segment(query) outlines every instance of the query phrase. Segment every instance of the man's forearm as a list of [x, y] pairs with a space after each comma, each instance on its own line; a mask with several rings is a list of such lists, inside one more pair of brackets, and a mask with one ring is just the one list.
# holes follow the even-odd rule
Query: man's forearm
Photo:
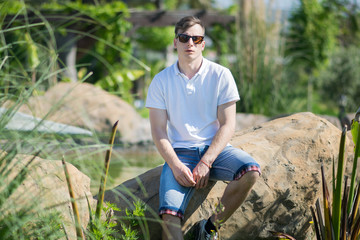
[[236, 127], [232, 127], [229, 123], [228, 125], [222, 125], [219, 129], [214, 137], [212, 142], [209, 148], [206, 152], [202, 159], [204, 161], [211, 166], [212, 164], [228, 143], [233, 135], [234, 133], [234, 128]]
[[203, 161], [210, 166], [211, 166], [217, 157], [225, 147], [228, 143], [233, 135], [235, 130], [236, 120], [235, 122], [236, 116], [236, 108], [235, 101], [232, 101], [219, 106], [217, 116], [218, 114], [218, 120], [220, 125], [219, 129], [215, 135], [209, 148], [201, 160]]
[[166, 138], [157, 138], [157, 140], [154, 136], [154, 142], [160, 154], [166, 162], [167, 162], [171, 169], [178, 163], [180, 162], [174, 150], [171, 145], [170, 141]]

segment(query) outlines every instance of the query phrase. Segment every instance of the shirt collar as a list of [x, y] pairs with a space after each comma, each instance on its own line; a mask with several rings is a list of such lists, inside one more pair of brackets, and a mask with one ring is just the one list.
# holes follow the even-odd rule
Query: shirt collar
[[[208, 60], [207, 59], [203, 57], [202, 63], [199, 70], [196, 74], [196, 75], [199, 74], [199, 75], [203, 74], [208, 63]], [[179, 68], [178, 65], [178, 59], [174, 65], [174, 70], [176, 75], [180, 75], [183, 73], [181, 73]]]

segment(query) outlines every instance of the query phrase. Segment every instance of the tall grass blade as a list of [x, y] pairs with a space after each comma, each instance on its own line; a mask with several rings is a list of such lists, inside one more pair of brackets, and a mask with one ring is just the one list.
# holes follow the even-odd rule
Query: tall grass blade
[[346, 240], [347, 232], [347, 226], [348, 220], [347, 222], [348, 216], [347, 211], [347, 207], [349, 192], [348, 180], [348, 176], [345, 177], [345, 182], [344, 189], [343, 198], [341, 206], [341, 216], [340, 235], [340, 240]]
[[315, 229], [316, 237], [317, 240], [322, 240], [320, 233], [320, 229], [316, 215], [313, 207], [312, 206], [310, 207], [313, 220]]
[[95, 220], [98, 221], [100, 220], [101, 211], [104, 199], [104, 195], [105, 191], [106, 183], [108, 172], [110, 161], [112, 150], [113, 145], [117, 128], [118, 122], [117, 120], [116, 123], [113, 125], [112, 132], [109, 142], [110, 147], [109, 148], [106, 153], [105, 161], [105, 165], [103, 174], [102, 174], [99, 188], [98, 199], [95, 215]]
[[90, 230], [90, 232], [94, 232], [95, 228], [93, 218], [93, 214], [91, 206], [87, 195], [85, 195], [86, 197], [88, 207], [89, 215], [89, 223], [88, 227]]
[[354, 227], [355, 223], [355, 220], [358, 215], [358, 211], [360, 207], [360, 182], [358, 183], [356, 194], [354, 204], [352, 206], [351, 213], [349, 219], [349, 226], [351, 232]]
[[316, 208], [319, 224], [320, 231], [321, 235], [321, 239], [324, 240], [325, 240], [325, 230], [324, 221], [322, 213], [321, 209], [322, 210], [321, 206], [320, 201], [321, 200], [317, 199], [316, 204]]
[[2, 34], [8, 32], [14, 31], [22, 29], [26, 29], [30, 27], [36, 27], [46, 25], [43, 23], [33, 23], [35, 24], [30, 24], [22, 26], [19, 26], [15, 27], [2, 30], [0, 30], [0, 34]]
[[62, 228], [64, 232], [66, 240], [70, 240], [68, 235], [66, 231], [66, 229], [64, 223], [61, 223]]
[[2, 167], [0, 170], [0, 175], [4, 178], [5, 178], [10, 174], [11, 170], [12, 169], [9, 169], [11, 165], [10, 164], [13, 160], [17, 153], [18, 152], [16, 148], [12, 146], [11, 146], [8, 148], [12, 150], [9, 151], [1, 157], [0, 162], [2, 166]]
[[333, 200], [335, 197], [336, 181], [336, 175], [335, 164], [335, 160], [333, 157], [333, 172], [332, 170], [333, 178], [332, 182], [333, 188]]
[[322, 164], [321, 169], [322, 176], [323, 194], [324, 213], [325, 223], [325, 239], [327, 240], [331, 240], [335, 239], [334, 236], [332, 222], [331, 216], [331, 212], [329, 198], [329, 192], [328, 190], [324, 172], [324, 168]]
[[338, 164], [337, 170], [336, 185], [336, 189], [334, 189], [333, 194], [334, 195], [333, 200], [333, 212], [332, 210], [333, 215], [332, 219], [333, 223], [335, 238], [336, 239], [340, 239], [341, 214], [341, 207], [343, 188], [342, 182], [344, 177], [344, 164], [345, 166], [344, 159], [345, 148], [346, 130], [346, 125], [343, 129], [340, 142], [340, 146]]
[[29, 161], [20, 171], [15, 177], [6, 187], [0, 194], [0, 205], [1, 207], [4, 203], [10, 196], [20, 185], [25, 179], [27, 175], [29, 166], [35, 159], [40, 153], [40, 151], [32, 157]]
[[69, 192], [72, 206], [74, 215], [76, 231], [77, 238], [84, 239], [84, 235], [82, 230], [81, 225], [80, 217], [77, 205], [75, 199], [74, 191], [73, 190], [69, 173], [65, 162], [64, 157], [62, 159], [62, 163], [64, 168], [64, 172], [65, 174]]
[[353, 230], [352, 229], [351, 240], [358, 240], [360, 236], [360, 217], [359, 215], [354, 225], [354, 229]]
[[[348, 214], [350, 210], [353, 203], [354, 195], [355, 184], [358, 160], [358, 159], [360, 152], [360, 134], [359, 119], [357, 118], [356, 117], [353, 121], [351, 128], [351, 132], [354, 140], [355, 145], [355, 149], [353, 165], [352, 173], [351, 178], [350, 191], [349, 195], [348, 212]], [[360, 113], [360, 107], [359, 109], [359, 115]]]

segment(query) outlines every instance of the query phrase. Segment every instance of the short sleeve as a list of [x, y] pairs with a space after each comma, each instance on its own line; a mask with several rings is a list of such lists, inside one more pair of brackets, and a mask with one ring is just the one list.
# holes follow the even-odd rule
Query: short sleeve
[[148, 90], [146, 102], [145, 106], [148, 108], [166, 109], [166, 106], [164, 97], [164, 93], [163, 88], [162, 88], [160, 79], [155, 76], [150, 85]]
[[220, 82], [219, 90], [218, 105], [221, 105], [229, 102], [236, 101], [240, 100], [240, 98], [236, 84], [234, 79], [229, 69], [225, 69], [221, 77]]

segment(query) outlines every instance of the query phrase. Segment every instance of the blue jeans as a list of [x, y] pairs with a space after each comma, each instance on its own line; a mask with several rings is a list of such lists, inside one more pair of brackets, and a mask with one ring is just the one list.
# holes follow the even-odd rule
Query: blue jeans
[[[231, 181], [240, 179], [244, 174], [250, 171], [256, 171], [261, 174], [260, 166], [249, 154], [239, 149], [230, 146], [226, 146], [213, 163], [210, 172], [210, 179], [214, 180]], [[159, 208], [159, 214], [169, 214], [183, 218], [185, 210], [193, 194], [196, 189], [193, 187], [184, 187], [177, 182], [170, 168], [167, 163], [165, 163], [161, 174], [160, 180], [159, 199], [160, 203]], [[181, 148], [176, 148], [174, 149], [179, 159], [192, 171], [205, 153], [209, 146], [202, 146], [204, 147]]]

